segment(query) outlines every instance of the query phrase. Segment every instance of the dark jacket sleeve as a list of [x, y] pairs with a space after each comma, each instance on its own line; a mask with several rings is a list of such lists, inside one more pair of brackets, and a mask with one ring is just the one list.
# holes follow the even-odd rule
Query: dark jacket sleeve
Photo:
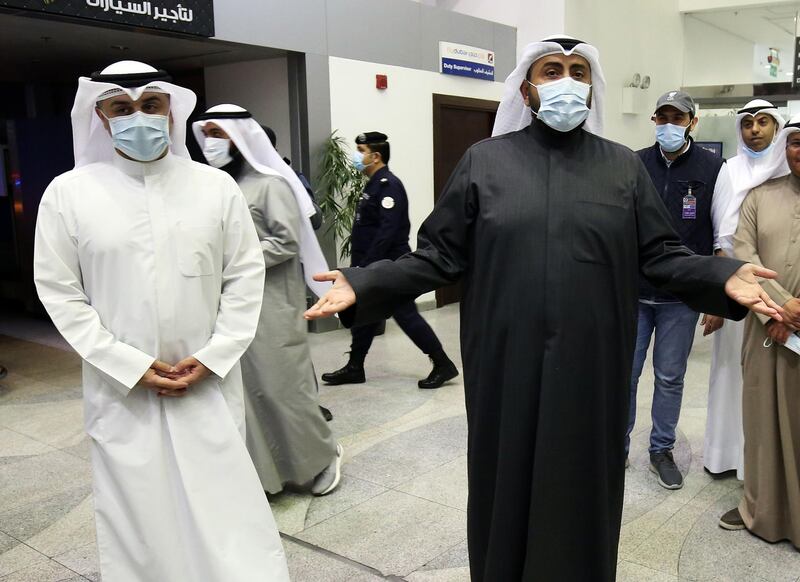
[[296, 175], [307, 192], [310, 198], [315, 211], [315, 214], [308, 218], [314, 230], [318, 230], [323, 224], [323, 214], [322, 210], [316, 202], [316, 198], [310, 183], [303, 173], [295, 170]]
[[471, 232], [478, 209], [477, 191], [470, 177], [471, 153], [469, 149], [455, 169], [433, 211], [422, 225], [418, 234], [417, 250], [394, 261], [384, 260], [376, 262], [365, 268], [352, 268], [342, 270], [356, 293], [356, 305], [340, 314], [341, 321], [347, 327], [378, 321], [391, 315], [397, 306], [415, 298], [421, 294], [452, 283], [459, 279], [468, 265]]
[[746, 315], [747, 309], [730, 299], [724, 292], [725, 283], [744, 263], [736, 260], [722, 257], [696, 255], [682, 244], [672, 226], [667, 212], [643, 164], [639, 163], [636, 192], [636, 206], [640, 272], [652, 284], [675, 296], [696, 311], [739, 320]]

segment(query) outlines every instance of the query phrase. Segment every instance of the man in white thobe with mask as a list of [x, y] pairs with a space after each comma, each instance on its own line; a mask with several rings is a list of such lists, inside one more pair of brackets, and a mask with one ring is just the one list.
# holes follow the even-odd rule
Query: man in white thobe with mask
[[170, 83], [166, 73], [135, 61], [122, 61], [80, 80], [72, 115], [76, 168], [54, 179], [42, 198], [36, 226], [35, 279], [39, 296], [59, 331], [83, 358], [85, 425], [90, 438], [98, 545], [102, 578], [111, 582], [287, 582], [287, 566], [277, 530], [243, 439], [244, 422], [241, 375], [238, 360], [254, 337], [261, 301], [265, 264], [244, 197], [228, 174], [191, 161], [185, 146], [185, 124], [197, 101], [193, 92]]
[[[716, 475], [735, 470], [739, 480], [744, 480], [744, 442], [742, 404], [742, 350], [745, 322], [724, 321], [718, 318], [706, 318], [705, 334], [714, 333], [709, 386], [708, 408], [703, 457], [705, 470]], [[786, 122], [773, 104], [763, 99], [756, 99], [747, 103], [736, 115], [737, 155], [727, 161], [728, 172], [733, 189], [732, 196], [722, 217], [718, 235], [720, 250], [716, 253], [733, 258], [734, 236], [738, 227], [740, 207], [750, 191], [769, 180], [790, 174], [785, 155], [772, 155], [776, 140]]]

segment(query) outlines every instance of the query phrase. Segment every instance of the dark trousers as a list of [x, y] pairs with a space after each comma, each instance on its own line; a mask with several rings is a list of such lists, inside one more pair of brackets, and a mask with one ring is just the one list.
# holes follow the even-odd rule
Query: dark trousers
[[[430, 355], [442, 350], [442, 345], [432, 329], [419, 313], [414, 302], [412, 301], [402, 305], [395, 310], [392, 316], [403, 331], [423, 353]], [[352, 327], [351, 358], [360, 362], [364, 360], [369, 350], [380, 323]]]

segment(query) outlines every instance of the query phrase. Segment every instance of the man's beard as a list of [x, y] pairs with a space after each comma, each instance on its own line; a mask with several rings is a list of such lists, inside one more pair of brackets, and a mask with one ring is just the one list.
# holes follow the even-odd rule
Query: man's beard
[[236, 147], [235, 151], [231, 151], [232, 161], [218, 169], [220, 169], [227, 173], [236, 180], [239, 178], [244, 168], [244, 163], [245, 161], [240, 151]]

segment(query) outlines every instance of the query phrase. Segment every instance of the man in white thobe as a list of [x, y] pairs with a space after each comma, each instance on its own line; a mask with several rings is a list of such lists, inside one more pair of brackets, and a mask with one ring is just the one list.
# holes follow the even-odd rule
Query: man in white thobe
[[193, 92], [169, 83], [167, 74], [138, 62], [123, 61], [81, 80], [72, 114], [76, 168], [54, 179], [42, 198], [36, 226], [35, 279], [39, 296], [59, 331], [83, 358], [85, 425], [90, 438], [98, 547], [102, 578], [109, 582], [287, 582], [287, 566], [277, 530], [243, 439], [242, 383], [238, 361], [254, 336], [262, 295], [264, 261], [247, 205], [235, 182], [225, 173], [191, 161], [185, 146], [185, 123], [196, 102]]
[[[705, 470], [716, 475], [735, 470], [739, 480], [744, 480], [744, 439], [742, 417], [742, 347], [745, 321], [729, 321], [713, 318], [712, 326], [707, 325], [703, 335], [714, 333], [709, 386], [708, 409], [703, 456]], [[785, 156], [772, 156], [773, 144], [786, 122], [773, 104], [760, 98], [747, 103], [736, 115], [737, 155], [728, 160], [727, 166], [733, 190], [733, 195], [722, 218], [719, 230], [719, 254], [733, 257], [734, 235], [737, 229], [740, 206], [750, 191], [771, 179], [787, 175], [789, 171]]]

